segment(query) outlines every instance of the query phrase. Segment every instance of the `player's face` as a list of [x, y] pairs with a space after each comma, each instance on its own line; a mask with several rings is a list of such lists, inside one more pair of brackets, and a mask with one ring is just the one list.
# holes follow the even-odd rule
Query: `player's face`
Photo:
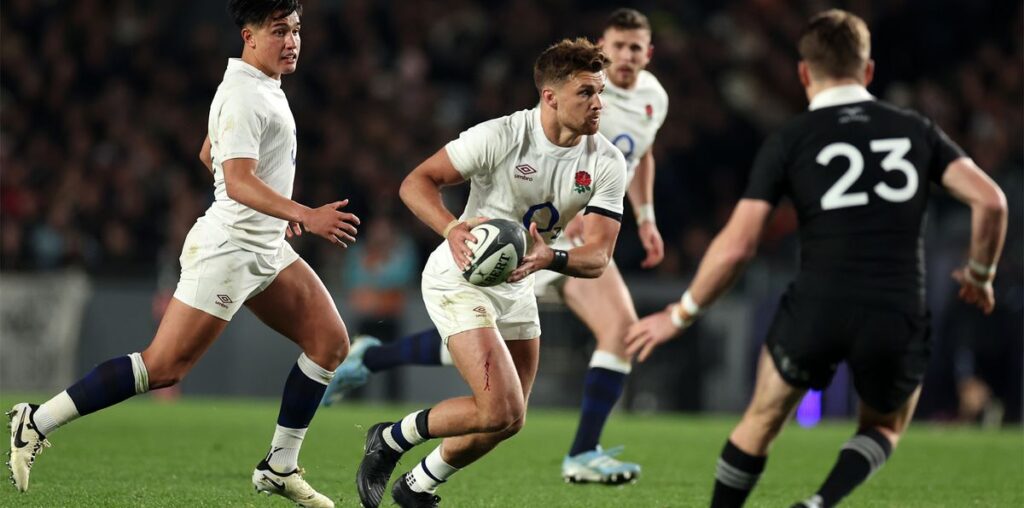
[[267, 23], [253, 32], [255, 56], [263, 71], [272, 77], [278, 78], [282, 75], [295, 72], [301, 45], [300, 31], [301, 25], [298, 13], [293, 12], [287, 16], [271, 20]]
[[557, 117], [560, 124], [571, 131], [583, 135], [592, 135], [598, 132], [603, 105], [600, 95], [605, 86], [604, 81], [605, 77], [604, 72], [579, 72], [555, 90], [555, 94], [557, 101]]
[[600, 42], [603, 52], [608, 56], [612, 63], [609, 69], [609, 79], [617, 86], [623, 88], [631, 88], [636, 81], [639, 74], [649, 63], [653, 52], [650, 30], [642, 29], [635, 29], [623, 30], [612, 27], [605, 31]]

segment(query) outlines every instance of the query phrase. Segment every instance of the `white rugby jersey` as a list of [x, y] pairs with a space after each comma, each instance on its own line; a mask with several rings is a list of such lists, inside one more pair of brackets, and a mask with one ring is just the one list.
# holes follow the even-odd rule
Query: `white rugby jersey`
[[204, 216], [204, 220], [213, 222], [224, 230], [233, 244], [250, 251], [269, 255], [277, 251], [283, 241], [286, 221], [258, 212], [231, 199], [227, 194], [222, 165], [223, 161], [238, 158], [257, 159], [256, 176], [281, 195], [290, 198], [292, 194], [297, 150], [296, 125], [280, 82], [238, 58], [230, 58], [224, 75], [211, 104], [208, 127], [214, 171], [215, 200]]
[[535, 108], [485, 122], [464, 131], [459, 138], [446, 144], [447, 153], [457, 171], [471, 183], [469, 198], [461, 218], [485, 217], [510, 219], [528, 227], [531, 221], [537, 223], [538, 231], [549, 244], [561, 235], [563, 228], [578, 212], [597, 213], [621, 220], [626, 186], [626, 170], [623, 155], [603, 135], [584, 136], [576, 146], [558, 147], [545, 136], [540, 121], [540, 108]]
[[654, 142], [657, 132], [664, 122], [668, 111], [668, 95], [653, 74], [643, 69], [638, 76], [636, 86], [628, 90], [617, 87], [610, 80], [606, 81], [606, 87], [602, 96], [604, 107], [601, 117], [600, 132], [622, 152], [627, 162], [627, 184], [631, 181], [640, 159], [650, 148]]

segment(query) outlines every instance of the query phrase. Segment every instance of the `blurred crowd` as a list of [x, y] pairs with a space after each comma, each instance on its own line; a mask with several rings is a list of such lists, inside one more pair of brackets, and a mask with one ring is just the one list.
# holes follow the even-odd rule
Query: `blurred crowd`
[[[76, 266], [98, 275], [160, 276], [173, 288], [177, 257], [185, 234], [212, 199], [212, 177], [198, 160], [211, 100], [229, 58], [241, 54], [241, 37], [224, 10], [225, 1], [12, 0], [3, 2], [0, 45], [0, 269], [30, 271]], [[670, 94], [670, 112], [656, 142], [656, 208], [666, 245], [666, 261], [656, 269], [660, 276], [688, 276], [743, 190], [752, 156], [767, 134], [807, 106], [796, 75], [795, 40], [809, 15], [828, 7], [844, 7], [863, 16], [871, 28], [876, 77], [870, 89], [876, 96], [929, 115], [1004, 187], [1011, 204], [1011, 224], [1000, 289], [1015, 317], [1022, 307], [1021, 230], [1024, 153], [1024, 30], [1021, 3], [948, 0], [829, 1], [811, 0], [655, 0], [630, 3], [651, 17], [655, 52], [650, 68]], [[347, 197], [368, 231], [381, 230], [347, 258], [333, 245], [303, 236], [294, 245], [314, 267], [332, 266], [339, 279], [386, 281], [387, 290], [417, 283], [417, 264], [438, 239], [407, 212], [396, 196], [398, 183], [414, 166], [472, 124], [536, 105], [531, 68], [538, 52], [559, 38], [582, 35], [597, 39], [604, 20], [618, 2], [558, 0], [421, 0], [414, 2], [359, 0], [305, 0], [299, 70], [282, 81], [298, 125], [299, 145], [295, 199], [312, 206]], [[941, 198], [931, 212], [930, 263], [942, 271], [962, 261], [970, 227], [967, 210]], [[785, 208], [776, 215], [762, 250], [781, 265], [793, 265], [794, 213]], [[624, 273], [637, 273], [643, 254], [631, 220], [626, 220], [616, 256]], [[359, 297], [365, 315], [392, 315], [395, 300]], [[959, 359], [961, 344], [953, 341], [949, 355]]]
[[[0, 222], [0, 268], [38, 271], [76, 264], [96, 273], [150, 273], [162, 259], [174, 259], [187, 229], [212, 199], [211, 177], [196, 158], [206, 131], [209, 104], [229, 57], [240, 54], [240, 39], [221, 2], [189, 1], [176, 2], [17, 0], [4, 3], [0, 100]], [[614, 3], [518, 0], [482, 3], [463, 0], [396, 2], [306, 0], [300, 70], [283, 82], [299, 126], [300, 149], [295, 198], [313, 206], [346, 196], [370, 228], [375, 221], [393, 221], [424, 250], [436, 240], [407, 213], [397, 198], [396, 187], [405, 173], [469, 125], [536, 104], [530, 68], [540, 49], [562, 37], [584, 34], [595, 38]], [[828, 1], [640, 2], [654, 24], [655, 57], [650, 68], [670, 93], [670, 112], [656, 142], [658, 214], [669, 252], [662, 273], [687, 274], [741, 193], [752, 156], [765, 135], [807, 105], [796, 77], [794, 43], [808, 14], [827, 6]], [[917, 108], [933, 118], [998, 180], [1020, 181], [1022, 154], [1022, 29], [1019, 3], [931, 2], [906, 0], [895, 2], [838, 2], [865, 17], [873, 31], [873, 52], [879, 68], [872, 92], [895, 103]], [[625, 271], [639, 270], [640, 247], [627, 220], [619, 255]], [[298, 247], [315, 264], [332, 255], [329, 245], [305, 240]], [[791, 213], [779, 214], [767, 246], [795, 227]]]

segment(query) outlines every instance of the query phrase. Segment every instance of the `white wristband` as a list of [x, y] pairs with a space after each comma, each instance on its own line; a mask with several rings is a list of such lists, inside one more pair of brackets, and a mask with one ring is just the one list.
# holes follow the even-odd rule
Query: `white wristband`
[[654, 223], [655, 223], [655, 212], [653, 203], [646, 203], [637, 207], [635, 211], [637, 225], [641, 225], [643, 223], [648, 221]]
[[688, 327], [693, 322], [693, 318], [685, 320], [680, 316], [678, 311], [680, 306], [679, 304], [674, 304], [670, 309], [670, 319], [672, 323], [676, 328], [680, 329], [684, 329]]
[[990, 265], [986, 265], [978, 262], [972, 259], [970, 259], [967, 264], [968, 268], [975, 273], [982, 276], [986, 277], [990, 277], [995, 274], [997, 268], [995, 264]]
[[694, 318], [700, 314], [702, 310], [701, 306], [695, 302], [690, 291], [690, 290], [685, 291], [680, 300], [680, 304], [685, 312], [690, 316]]
[[976, 276], [972, 273], [972, 269], [968, 269], [964, 271], [964, 277], [967, 282], [972, 285], [979, 288], [983, 289], [992, 288], [992, 279], [985, 280], [981, 280], [975, 277]]

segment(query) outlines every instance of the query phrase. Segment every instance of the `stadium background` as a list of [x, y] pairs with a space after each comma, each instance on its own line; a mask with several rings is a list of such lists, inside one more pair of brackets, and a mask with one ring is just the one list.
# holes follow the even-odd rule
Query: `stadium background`
[[[4, 2], [0, 25], [0, 390], [58, 390], [102, 359], [145, 347], [177, 279], [177, 256], [185, 234], [213, 197], [210, 176], [196, 158], [206, 130], [208, 107], [228, 57], [239, 55], [239, 38], [220, 1], [130, 2], [13, 0]], [[928, 228], [929, 294], [935, 327], [934, 356], [920, 410], [923, 417], [957, 419], [959, 381], [978, 379], [993, 390], [1009, 421], [1021, 421], [1024, 284], [1022, 242], [1024, 31], [1020, 2], [922, 1], [633, 1], [653, 21], [655, 54], [650, 68], [670, 94], [670, 112], [655, 144], [657, 212], [667, 259], [653, 271], [638, 268], [643, 254], [630, 219], [625, 220], [616, 255], [643, 315], [679, 296], [704, 250], [742, 192], [752, 157], [764, 136], [807, 105], [795, 74], [794, 42], [808, 14], [829, 6], [845, 7], [863, 16], [870, 26], [877, 71], [871, 92], [934, 118], [1004, 188], [1010, 203], [1010, 233], [996, 283], [998, 311], [986, 321], [957, 301], [947, 273], [964, 260], [969, 231], [969, 211], [945, 196], [933, 200]], [[531, 62], [545, 46], [565, 36], [598, 37], [603, 19], [619, 2], [426, 0], [414, 2], [306, 1], [299, 71], [282, 82], [298, 123], [299, 144], [295, 199], [312, 206], [347, 197], [365, 225], [355, 248], [343, 251], [308, 235], [293, 243], [327, 283], [352, 332], [372, 331], [386, 338], [429, 326], [418, 292], [420, 267], [438, 239], [407, 212], [397, 198], [397, 184], [417, 163], [472, 124], [535, 105]], [[747, 276], [695, 329], [636, 369], [622, 406], [632, 410], [739, 411], [748, 398], [756, 352], [776, 300], [795, 269], [795, 215], [780, 209]], [[243, 311], [180, 389], [182, 394], [276, 397], [297, 350]], [[592, 340], [564, 310], [545, 309], [541, 369], [533, 400], [536, 405], [575, 407]], [[454, 371], [417, 368], [389, 375], [356, 396], [366, 400], [431, 401], [463, 389]], [[825, 415], [848, 416], [854, 405], [843, 373], [822, 400]], [[450, 202], [457, 208], [463, 196], [454, 192]]]

